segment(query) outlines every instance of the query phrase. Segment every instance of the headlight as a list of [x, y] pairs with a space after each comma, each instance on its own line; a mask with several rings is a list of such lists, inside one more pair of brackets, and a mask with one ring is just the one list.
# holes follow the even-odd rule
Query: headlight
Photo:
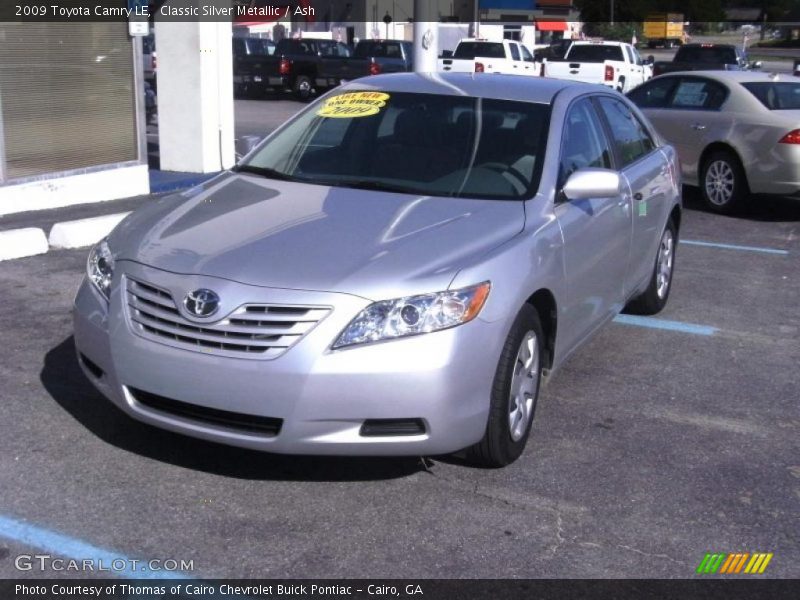
[[491, 286], [490, 282], [484, 282], [473, 287], [384, 301], [377, 302], [364, 309], [345, 329], [334, 344], [333, 349], [360, 344], [432, 332], [456, 326], [471, 321], [479, 314], [488, 296]]
[[104, 240], [95, 245], [90, 252], [87, 262], [87, 276], [106, 299], [109, 299], [110, 288], [113, 277], [115, 261], [113, 256], [105, 240]]

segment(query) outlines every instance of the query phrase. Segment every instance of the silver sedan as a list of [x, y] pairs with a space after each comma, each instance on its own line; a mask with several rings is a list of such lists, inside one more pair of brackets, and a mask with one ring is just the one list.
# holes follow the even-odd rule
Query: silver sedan
[[190, 191], [156, 200], [127, 218], [90, 253], [85, 280], [74, 303], [75, 340], [83, 371], [101, 392], [130, 416], [155, 426], [217, 442], [280, 453], [371, 455], [435, 455], [465, 449], [476, 462], [500, 467], [518, 458], [527, 442], [542, 377], [553, 372], [600, 327], [624, 308], [650, 314], [660, 311], [669, 298], [681, 211], [677, 157], [632, 104], [616, 93], [591, 85], [507, 75], [381, 75], [348, 84], [320, 99], [274, 133], [233, 169]]
[[699, 71], [665, 75], [657, 78], [629, 93], [629, 97], [644, 112], [664, 138], [678, 149], [685, 183], [698, 186], [708, 207], [715, 211], [726, 213], [734, 210], [751, 194], [800, 195], [800, 77], [748, 71]]

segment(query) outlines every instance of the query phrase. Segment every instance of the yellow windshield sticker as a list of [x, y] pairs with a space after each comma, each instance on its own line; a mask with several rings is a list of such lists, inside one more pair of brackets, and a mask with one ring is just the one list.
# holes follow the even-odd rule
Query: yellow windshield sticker
[[372, 116], [378, 114], [390, 98], [389, 94], [377, 92], [353, 92], [338, 95], [326, 100], [322, 108], [318, 111], [317, 115], [321, 117], [330, 118], [355, 118]]

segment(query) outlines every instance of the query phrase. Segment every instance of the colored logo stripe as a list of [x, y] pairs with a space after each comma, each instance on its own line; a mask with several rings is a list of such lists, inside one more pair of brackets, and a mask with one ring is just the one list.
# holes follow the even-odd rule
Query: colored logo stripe
[[773, 555], [771, 552], [767, 554], [754, 554], [752, 558], [745, 569], [744, 573], [759, 574], [764, 572]]
[[706, 553], [703, 559], [696, 569], [696, 573], [701, 574], [737, 574], [741, 573], [744, 567], [744, 574], [763, 574], [772, 558], [774, 553]]

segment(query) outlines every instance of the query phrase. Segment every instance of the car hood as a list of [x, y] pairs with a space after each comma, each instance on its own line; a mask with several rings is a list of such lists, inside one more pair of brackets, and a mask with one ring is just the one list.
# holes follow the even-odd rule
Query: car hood
[[338, 188], [278, 181], [242, 174], [226, 173], [190, 191], [156, 200], [126, 218], [108, 239], [117, 260], [130, 260], [170, 272], [217, 277], [258, 286], [349, 293], [373, 300], [447, 289], [457, 271], [524, 230], [524, 206], [523, 202], [443, 198]]

